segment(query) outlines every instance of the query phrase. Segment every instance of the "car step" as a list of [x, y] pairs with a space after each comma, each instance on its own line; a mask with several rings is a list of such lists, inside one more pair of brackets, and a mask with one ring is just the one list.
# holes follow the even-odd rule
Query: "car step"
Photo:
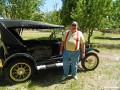
[[56, 67], [62, 67], [63, 65], [63, 63], [55, 63], [55, 64], [43, 65], [37, 66], [37, 70], [46, 69]]

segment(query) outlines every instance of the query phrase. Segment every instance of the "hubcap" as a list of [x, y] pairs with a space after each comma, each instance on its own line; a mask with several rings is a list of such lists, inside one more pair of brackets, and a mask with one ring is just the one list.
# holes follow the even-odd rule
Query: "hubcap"
[[30, 76], [31, 74], [31, 66], [30, 68], [29, 64], [25, 63], [17, 63], [13, 66], [12, 67], [10, 70], [10, 76], [13, 80], [18, 82], [27, 80]]
[[23, 75], [25, 73], [25, 69], [23, 68], [19, 68], [17, 71], [18, 76], [19, 75]]

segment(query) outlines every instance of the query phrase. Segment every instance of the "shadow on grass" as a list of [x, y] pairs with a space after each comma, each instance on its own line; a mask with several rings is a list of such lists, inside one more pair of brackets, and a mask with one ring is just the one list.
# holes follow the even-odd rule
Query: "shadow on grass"
[[94, 37], [94, 39], [102, 39], [113, 40], [120, 40], [120, 38], [116, 38], [108, 37]]
[[99, 48], [103, 48], [103, 47], [107, 49], [120, 49], [120, 44], [110, 44], [98, 43], [91, 43], [91, 47], [95, 48], [93, 47]]
[[[45, 87], [50, 86], [54, 84], [55, 84], [59, 83], [64, 84], [64, 81], [61, 80], [62, 74], [63, 76], [63, 69], [61, 68], [54, 68], [54, 69], [40, 70], [35, 72], [33, 76], [32, 76], [28, 85], [28, 88], [31, 88], [35, 86]], [[0, 86], [11, 86], [14, 84], [10, 84], [5, 78], [3, 74], [2, 76], [0, 73]], [[86, 72], [82, 69], [80, 69], [79, 68], [78, 73], [82, 72]], [[71, 76], [66, 79], [69, 80], [72, 78], [72, 77]]]
[[31, 79], [31, 81], [28, 86], [30, 88], [36, 85], [41, 87], [45, 87], [58, 83], [62, 82], [60, 80], [63, 70], [62, 72], [62, 68], [56, 68], [54, 69], [41, 70], [36, 72], [35, 73]]
[[[55, 68], [53, 69], [43, 70], [36, 72], [36, 74], [32, 77], [31, 81], [28, 86], [30, 88], [33, 86], [38, 85], [36, 86], [44, 87], [51, 86], [51, 85], [59, 83], [60, 84], [64, 84], [65, 82], [61, 80], [63, 73], [63, 69], [61, 68]], [[86, 72], [82, 69], [80, 69], [79, 68], [78, 73], [82, 72]], [[70, 77], [68, 77], [66, 81], [72, 79], [71, 75]]]

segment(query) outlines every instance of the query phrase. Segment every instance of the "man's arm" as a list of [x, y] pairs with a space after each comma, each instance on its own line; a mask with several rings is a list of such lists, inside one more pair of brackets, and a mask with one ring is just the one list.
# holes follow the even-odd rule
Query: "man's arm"
[[83, 35], [81, 31], [81, 39], [80, 37], [81, 41], [80, 39], [81, 43], [81, 47], [82, 51], [81, 50], [82, 55], [81, 53], [82, 56], [80, 57], [84, 58], [85, 56], [85, 47], [86, 49], [85, 44], [85, 40]]
[[63, 50], [65, 42], [66, 41], [61, 41], [60, 50], [60, 55], [62, 55]]
[[81, 53], [82, 56], [80, 57], [84, 58], [85, 56], [85, 43], [81, 44], [82, 53], [81, 51], [82, 55]]

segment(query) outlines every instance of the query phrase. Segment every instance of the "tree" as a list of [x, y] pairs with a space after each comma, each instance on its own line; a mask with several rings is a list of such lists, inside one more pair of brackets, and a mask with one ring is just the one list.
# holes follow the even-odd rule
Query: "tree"
[[3, 14], [3, 13], [5, 6], [4, 0], [0, 0], [0, 17], [4, 17]]
[[79, 0], [77, 3], [77, 4], [76, 8], [72, 11], [72, 13], [71, 17], [77, 21], [78, 21], [80, 28], [82, 31], [86, 31], [88, 35], [88, 43], [90, 43], [90, 39], [93, 33], [93, 30], [97, 29], [95, 28], [100, 28], [100, 26], [103, 27], [101, 26], [106, 24], [104, 23], [109, 23], [105, 21], [109, 18], [106, 17], [109, 16], [109, 15], [111, 11], [112, 4], [112, 0]]
[[[2, 10], [0, 12], [2, 13], [0, 13], [4, 18], [17, 19], [23, 19], [34, 20], [38, 14], [38, 12], [40, 16], [41, 12], [40, 12], [39, 8], [43, 3], [43, 1], [41, 0], [3, 0], [1, 1], [2, 5], [1, 8], [2, 6]], [[37, 19], [40, 20], [40, 19], [41, 18]], [[37, 11], [37, 15], [36, 13]]]
[[61, 24], [60, 11], [61, 10], [57, 11], [57, 6], [58, 6], [57, 2], [54, 6], [54, 10], [49, 12], [46, 12], [45, 14], [44, 21], [50, 23], [57, 24]]
[[111, 13], [110, 20], [114, 21], [111, 23], [113, 28], [115, 29], [116, 28], [120, 28], [120, 0], [117, 0], [113, 2], [112, 15]]
[[50, 23], [57, 24], [61, 24], [60, 13], [60, 11], [53, 11], [45, 13], [45, 16], [44, 21]]
[[63, 4], [62, 6], [61, 15], [62, 24], [66, 26], [69, 25], [70, 25], [73, 20], [73, 18], [71, 18], [71, 13], [73, 8], [74, 10], [76, 7], [77, 1], [79, 0], [61, 0]]
[[[111, 10], [107, 16], [107, 20], [106, 18], [103, 18], [101, 22], [102, 22], [100, 26], [100, 28], [104, 34], [106, 31], [106, 30], [109, 31], [107, 30], [112, 30], [112, 31], [117, 29], [115, 28], [120, 28], [120, 23], [119, 25], [120, 21], [120, 0], [115, 0], [113, 1], [112, 2], [111, 7], [110, 11]], [[107, 28], [107, 29], [106, 29], [106, 28]]]

